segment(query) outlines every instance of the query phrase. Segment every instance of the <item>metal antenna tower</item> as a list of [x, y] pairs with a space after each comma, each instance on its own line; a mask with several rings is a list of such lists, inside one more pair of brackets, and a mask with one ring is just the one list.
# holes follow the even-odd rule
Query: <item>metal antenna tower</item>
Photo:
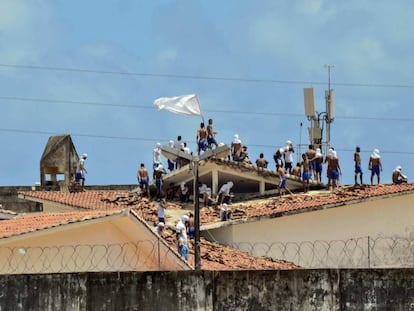
[[[335, 116], [335, 91], [331, 87], [331, 79], [330, 72], [334, 65], [325, 65], [325, 68], [328, 68], [328, 90], [325, 91], [325, 103], [326, 107], [325, 111], [319, 113], [315, 110], [314, 95], [313, 88], [305, 88], [304, 93], [305, 115], [310, 122], [309, 133], [310, 143], [316, 148], [321, 148], [325, 154], [330, 147], [330, 125], [333, 121]], [[325, 133], [326, 140], [324, 140], [324, 129]]]

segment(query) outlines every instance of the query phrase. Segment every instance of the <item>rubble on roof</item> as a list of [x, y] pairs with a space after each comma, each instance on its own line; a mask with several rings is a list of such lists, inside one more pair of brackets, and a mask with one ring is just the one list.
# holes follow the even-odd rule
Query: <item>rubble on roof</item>
[[[277, 260], [270, 257], [253, 255], [235, 248], [206, 240], [202, 237], [200, 240], [200, 246], [201, 268], [205, 270], [252, 270], [275, 269], [297, 269], [301, 267], [289, 262], [282, 260]], [[175, 234], [171, 228], [166, 228], [164, 233], [162, 235], [166, 241], [173, 249], [177, 249]], [[188, 262], [190, 265], [194, 265], [194, 241], [189, 240], [189, 255]]]

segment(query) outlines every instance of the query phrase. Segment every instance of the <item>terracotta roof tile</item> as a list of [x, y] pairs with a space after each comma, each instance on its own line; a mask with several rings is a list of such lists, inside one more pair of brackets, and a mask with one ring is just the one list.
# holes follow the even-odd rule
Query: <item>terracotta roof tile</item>
[[[401, 193], [405, 193], [414, 192], [414, 183], [408, 184], [396, 185], [388, 184], [369, 186], [351, 186], [339, 187], [332, 192], [326, 191], [310, 192], [306, 194], [300, 194], [286, 195], [282, 197], [277, 196], [266, 199], [261, 199], [238, 203], [234, 203], [230, 207], [233, 213], [232, 220], [240, 220], [265, 216], [282, 216], [286, 213], [302, 211], [308, 211], [328, 206], [340, 206], [348, 203], [390, 195], [397, 195]], [[219, 208], [210, 207], [208, 208], [202, 208], [200, 214], [202, 226], [203, 225], [219, 222]]]
[[[152, 202], [133, 195], [127, 191], [90, 191], [75, 193], [51, 192], [22, 192], [26, 197], [53, 201], [89, 210], [84, 212], [56, 213], [55, 220], [39, 217], [40, 213], [22, 216], [29, 218], [21, 223], [16, 222], [11, 226], [4, 226], [0, 232], [0, 238], [45, 227], [63, 224], [69, 221], [80, 221], [85, 217], [101, 217], [110, 210], [129, 207], [134, 209], [138, 215], [147, 220], [155, 221], [157, 217], [157, 207], [156, 202]], [[233, 212], [233, 220], [237, 220], [265, 216], [278, 217], [290, 212], [311, 210], [331, 206], [339, 206], [367, 199], [378, 198], [384, 196], [397, 195], [401, 193], [414, 193], [414, 184], [405, 184], [401, 185], [385, 185], [350, 187], [341, 187], [332, 192], [328, 191], [322, 191], [315, 193], [287, 195], [282, 197], [277, 196], [266, 199], [249, 201], [231, 205]], [[202, 268], [211, 270], [254, 269], [293, 269], [298, 268], [294, 264], [270, 258], [255, 256], [230, 247], [210, 242], [201, 238], [201, 250]], [[205, 225], [210, 223], [219, 222], [219, 213], [217, 208], [201, 208], [201, 224]], [[174, 233], [165, 240], [174, 248], [176, 244]], [[192, 246], [190, 243], [190, 255], [189, 262], [193, 265], [194, 255]], [[169, 203], [170, 208], [182, 208], [177, 204]], [[9, 224], [13, 224], [8, 220]]]
[[[131, 208], [135, 210], [139, 216], [148, 221], [156, 222], [158, 218], [158, 207], [156, 202], [143, 198], [136, 194], [128, 191], [94, 191], [74, 192], [48, 191], [31, 191], [27, 192], [20, 192], [19, 195], [29, 199], [38, 199], [57, 203], [77, 208], [89, 210], [102, 210], [126, 208]], [[167, 209], [180, 209], [181, 206], [172, 202], [167, 202]]]
[[[233, 212], [233, 220], [245, 219], [266, 216], [281, 216], [286, 213], [301, 211], [311, 210], [331, 205], [338, 206], [357, 200], [369, 199], [386, 195], [396, 195], [407, 192], [414, 191], [414, 183], [398, 185], [386, 184], [370, 186], [366, 185], [362, 186], [350, 186], [340, 187], [332, 191], [325, 191], [311, 192], [307, 194], [299, 194], [287, 195], [282, 197], [276, 196], [266, 199], [262, 199], [232, 204], [231, 208]], [[128, 191], [88, 191], [75, 193], [54, 191], [32, 191], [28, 192], [21, 192], [25, 197], [46, 200], [88, 210], [107, 209], [132, 208], [136, 210], [139, 216], [148, 221], [156, 222], [157, 218], [157, 203], [141, 197]], [[218, 208], [211, 208], [202, 208], [200, 214], [202, 226], [203, 225], [219, 222], [219, 212]], [[168, 209], [181, 209], [180, 205], [173, 202], [168, 202]]]
[[123, 211], [118, 209], [119, 210], [107, 211], [103, 210], [79, 212], [80, 211], [57, 213], [36, 213], [22, 214], [12, 219], [0, 221], [0, 238], [5, 238], [13, 236], [31, 232], [59, 226], [75, 222], [80, 222], [91, 219], [95, 219], [115, 214], [121, 213]]

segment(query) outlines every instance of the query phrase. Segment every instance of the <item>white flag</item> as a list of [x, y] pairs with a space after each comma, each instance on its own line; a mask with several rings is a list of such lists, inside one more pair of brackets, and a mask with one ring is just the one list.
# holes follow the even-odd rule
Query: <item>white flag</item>
[[159, 98], [154, 101], [154, 105], [157, 107], [158, 111], [166, 109], [174, 113], [188, 115], [202, 115], [201, 108], [197, 97], [194, 93], [190, 95], [186, 95], [174, 97], [169, 97], [171, 98], [165, 97]]

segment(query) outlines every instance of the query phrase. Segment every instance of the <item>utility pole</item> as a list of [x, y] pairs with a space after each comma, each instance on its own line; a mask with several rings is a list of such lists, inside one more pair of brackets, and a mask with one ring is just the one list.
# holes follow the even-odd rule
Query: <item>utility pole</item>
[[216, 148], [212, 150], [208, 150], [199, 156], [193, 156], [182, 151], [178, 149], [166, 146], [162, 146], [161, 149], [163, 156], [169, 159], [173, 160], [178, 158], [182, 158], [190, 161], [191, 165], [189, 169], [193, 168], [194, 177], [193, 182], [194, 204], [194, 212], [195, 238], [194, 245], [195, 243], [194, 256], [194, 266], [196, 270], [201, 270], [201, 261], [200, 238], [200, 230], [201, 222], [200, 218], [199, 195], [199, 189], [198, 185], [199, 179], [199, 163], [213, 157], [223, 158], [227, 156], [230, 149], [227, 145], [216, 147]]
[[325, 64], [324, 67], [328, 69], [328, 90], [329, 91], [325, 92], [326, 110], [326, 149], [328, 150], [330, 147], [330, 123], [333, 122], [334, 116], [334, 107], [333, 90], [331, 90], [331, 68], [334, 68], [334, 65], [330, 64]]

